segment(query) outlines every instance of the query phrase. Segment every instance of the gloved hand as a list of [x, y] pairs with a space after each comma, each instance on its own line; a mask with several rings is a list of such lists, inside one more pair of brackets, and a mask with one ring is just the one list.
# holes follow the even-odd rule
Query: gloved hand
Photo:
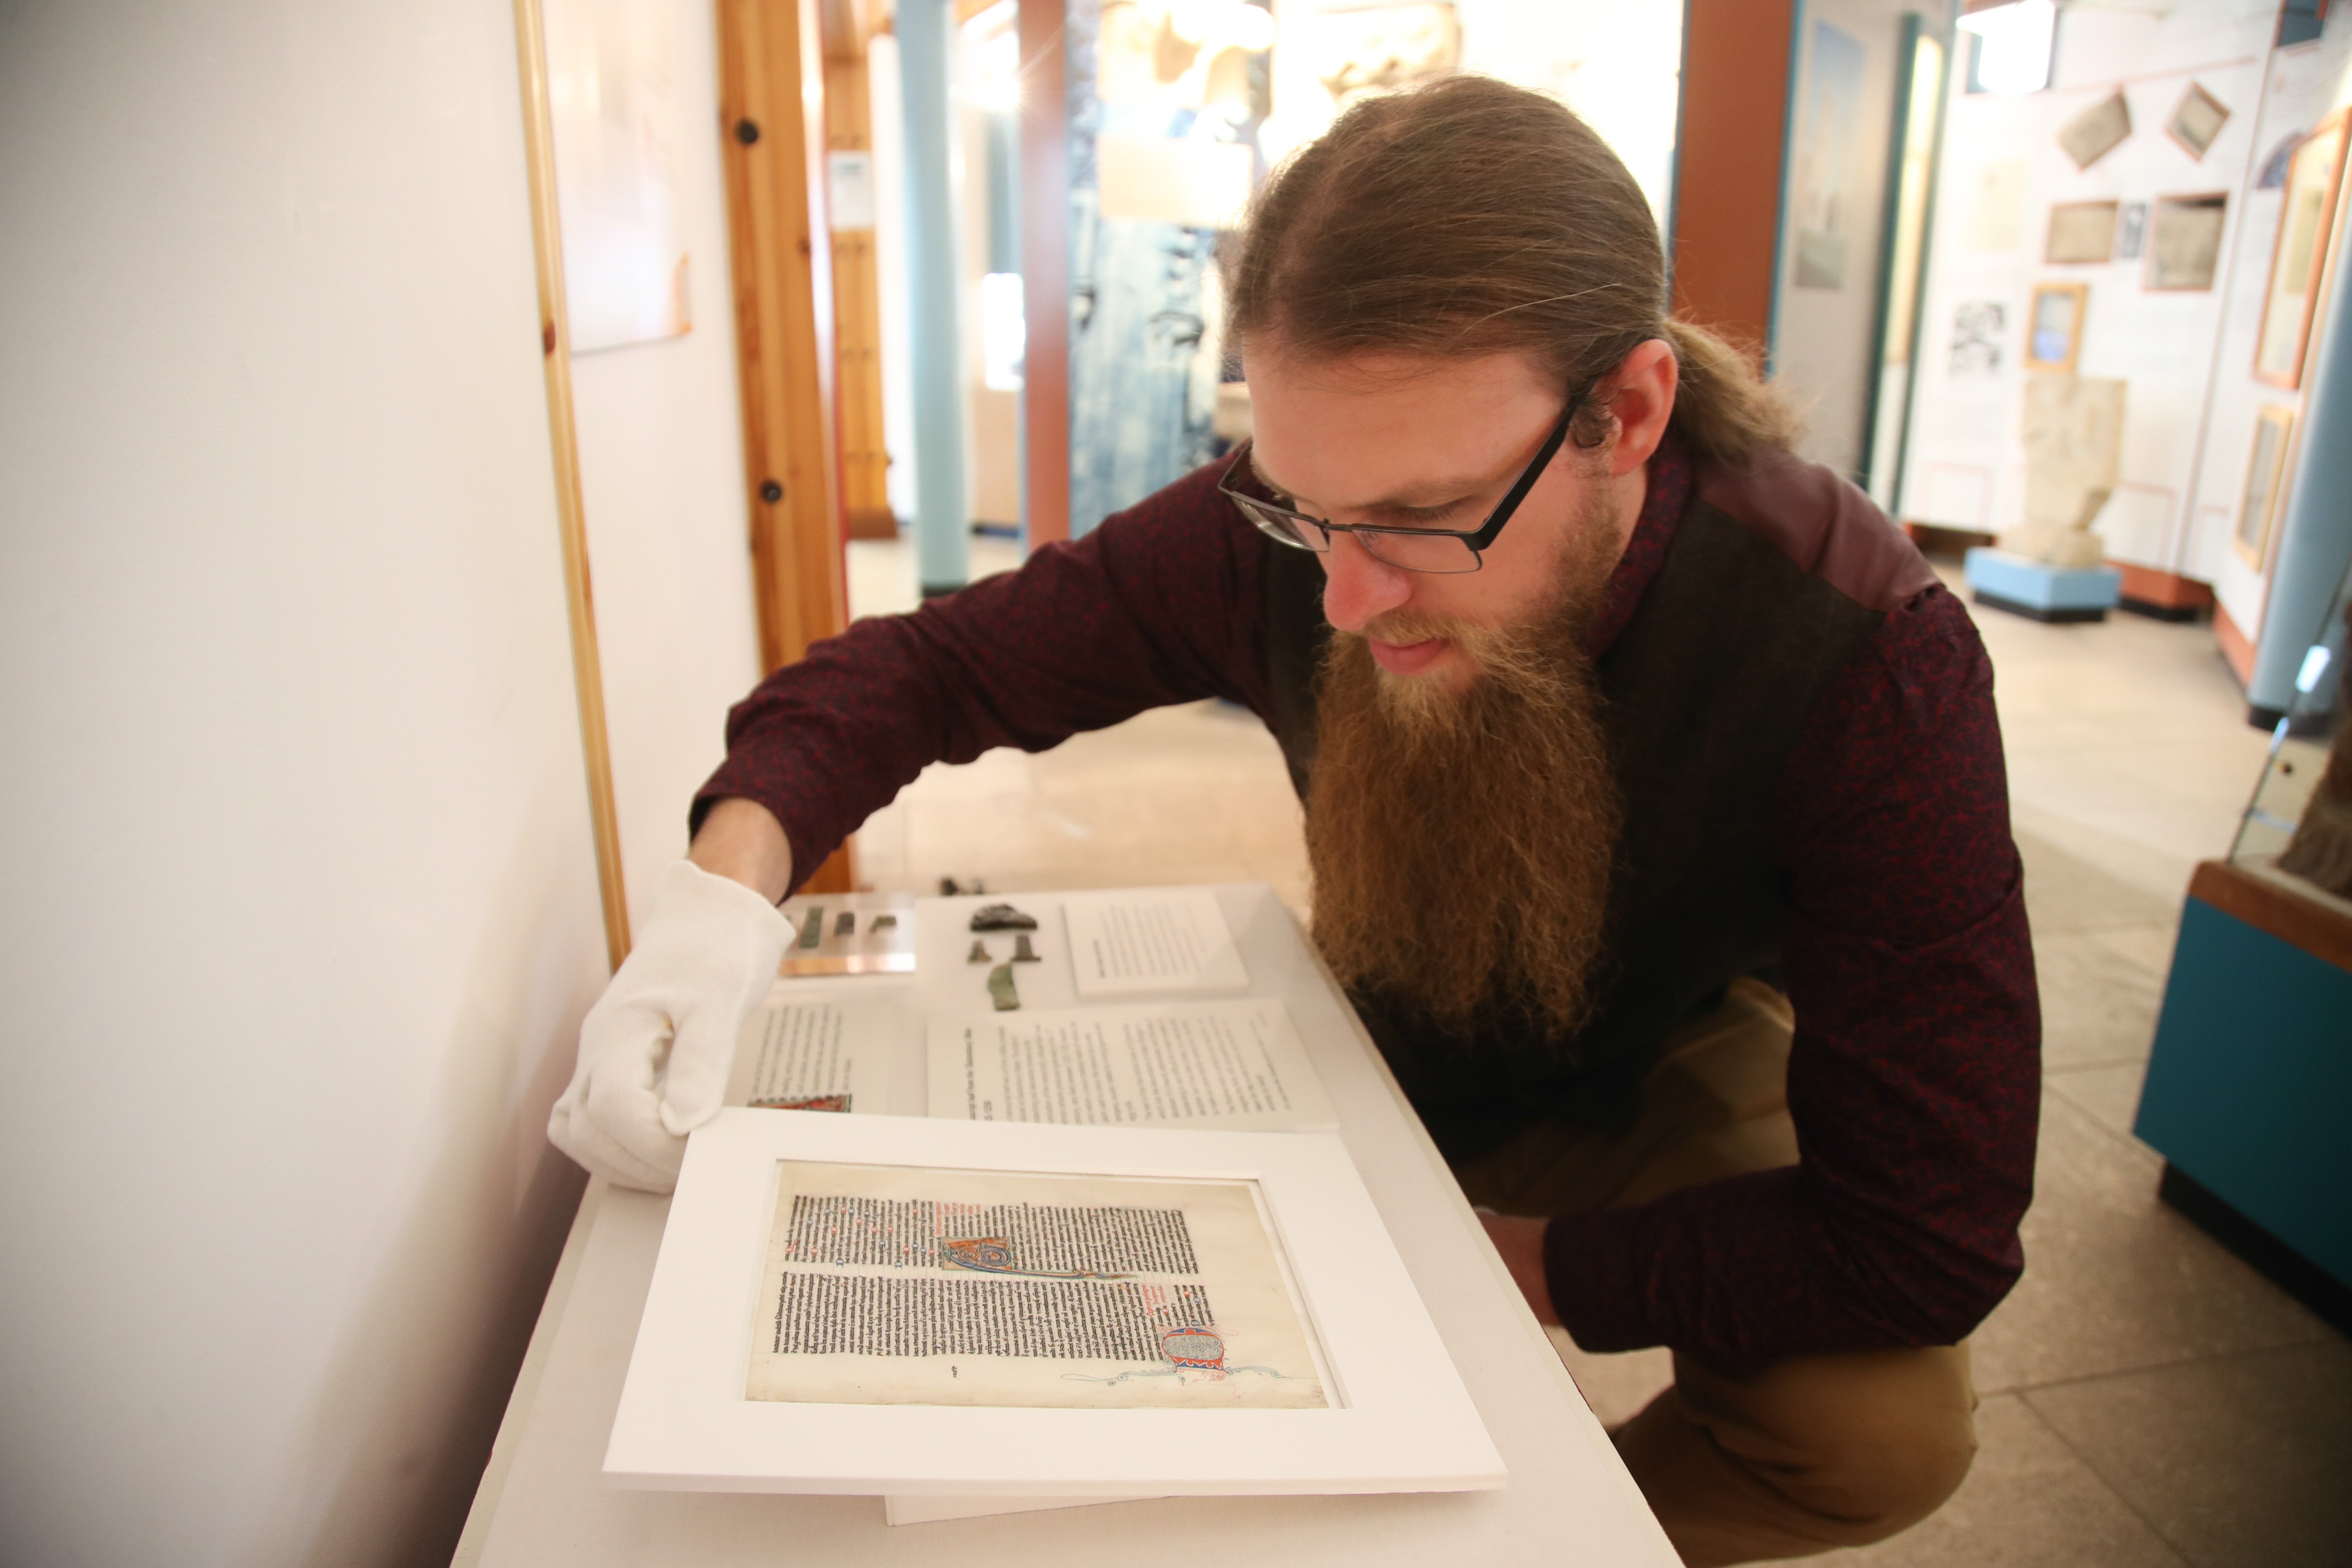
[[679, 859], [662, 873], [652, 914], [628, 955], [583, 1023], [575, 1075], [551, 1113], [549, 1139], [583, 1167], [619, 1184], [666, 1194], [675, 1186], [688, 1131], [712, 1119], [720, 1108], [739, 1029], [772, 986], [793, 928], [777, 908], [751, 888]]

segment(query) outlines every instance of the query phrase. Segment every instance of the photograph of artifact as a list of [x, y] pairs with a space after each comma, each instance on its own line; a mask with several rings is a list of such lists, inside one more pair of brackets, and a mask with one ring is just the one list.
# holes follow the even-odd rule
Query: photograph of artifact
[[2029, 315], [2029, 331], [2024, 363], [2029, 369], [2072, 373], [2078, 358], [2089, 286], [2080, 283], [2047, 283], [2035, 286]]
[[2228, 198], [2226, 193], [2213, 192], [2157, 197], [2152, 216], [2145, 287], [2153, 291], [2194, 291], [2212, 289], [2224, 232]]
[[2003, 340], [2006, 331], [2006, 306], [1999, 300], [1967, 300], [1956, 305], [1949, 351], [1948, 369], [1954, 376], [1990, 376], [1999, 374], [2003, 363]]
[[2116, 240], [2115, 259], [2137, 259], [2143, 255], [2148, 210], [2147, 202], [2131, 202], [2123, 205], [2120, 212]]
[[2044, 262], [2054, 264], [2107, 263], [2114, 255], [2120, 207], [2115, 200], [2057, 204], [2052, 207], [2045, 242]]
[[1791, 153], [1790, 195], [1795, 227], [1794, 282], [1802, 289], [1841, 289], [1846, 273], [1848, 182], [1856, 150], [1854, 134], [1862, 106], [1865, 51], [1860, 40], [1826, 21], [1813, 24], [1811, 55], [1802, 112]]
[[995, 1173], [780, 1161], [744, 1398], [803, 1403], [1106, 1409], [1324, 1409], [1329, 1403], [1251, 1182]]
[[684, 335], [691, 330], [689, 260], [681, 215], [682, 153], [675, 136], [676, 21], [665, 6], [644, 0], [576, 0], [547, 12], [547, 54], [571, 351], [579, 353]]
[[2200, 84], [2189, 83], [2166, 126], [2168, 135], [2195, 160], [2200, 161], [2229, 118], [2231, 110]]
[[2293, 150], [2285, 163], [2281, 216], [2267, 283], [2253, 367], [2256, 379], [2290, 391], [2299, 387], [2345, 161], [2348, 113], [2339, 110]]
[[2264, 407], [2257, 417], [2247, 476], [2233, 537], [2236, 552], [2253, 570], [2262, 571], [2267, 558], [2274, 520], [2278, 512], [2284, 469], [2295, 417], [2293, 408], [2273, 405]]
[[2119, 89], [2113, 96], [2084, 110], [2059, 130], [2057, 140], [2079, 170], [2085, 170], [2130, 136], [2133, 128], [2128, 103]]

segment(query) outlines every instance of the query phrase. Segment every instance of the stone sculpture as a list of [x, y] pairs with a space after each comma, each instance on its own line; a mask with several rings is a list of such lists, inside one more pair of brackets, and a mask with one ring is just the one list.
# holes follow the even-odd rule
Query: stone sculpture
[[2118, 483], [2127, 384], [2123, 380], [2087, 378], [2053, 373], [2038, 373], [2026, 377], [2022, 427], [2027, 466], [2024, 524], [2001, 537], [2000, 549], [2026, 559], [2062, 568], [2095, 567], [2105, 559], [2104, 541], [2092, 526]]

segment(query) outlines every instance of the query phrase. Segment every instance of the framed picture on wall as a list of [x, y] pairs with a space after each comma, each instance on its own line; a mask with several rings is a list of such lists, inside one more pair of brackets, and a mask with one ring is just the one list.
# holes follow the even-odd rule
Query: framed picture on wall
[[2147, 252], [2145, 288], [2156, 291], [2209, 291], [2213, 286], [2224, 229], [2228, 200], [2226, 192], [2210, 192], [2158, 196], [2153, 205]]
[[2299, 387], [2346, 156], [2348, 112], [2340, 111], [2326, 120], [2290, 154], [2284, 175], [2281, 218], [2266, 289], [2252, 370], [2257, 380], [2291, 391]]
[[2230, 116], [2230, 110], [2200, 84], [2191, 81], [2165, 126], [2168, 136], [2194, 159], [2200, 162]]
[[2118, 222], [2115, 255], [2115, 259], [2139, 259], [2143, 255], [2149, 205], [2144, 201], [2126, 204], [2122, 206]]
[[2052, 206], [2045, 241], [2044, 262], [2060, 265], [2105, 263], [2113, 258], [2118, 225], [2119, 203], [2110, 200], [2055, 204]]
[[2255, 426], [2248, 471], [2233, 538], [2234, 549], [2252, 569], [2261, 572], [2266, 559], [2284, 485], [2284, 466], [2295, 416], [2293, 408], [2271, 405], [2260, 410]]
[[2120, 89], [2110, 97], [2084, 110], [2059, 130], [2056, 140], [2080, 170], [2086, 169], [2130, 136], [2133, 127], [2128, 103]]
[[2035, 287], [2028, 317], [2029, 332], [2024, 362], [2028, 369], [2073, 373], [2078, 360], [2087, 300], [2086, 283], [2044, 283]]

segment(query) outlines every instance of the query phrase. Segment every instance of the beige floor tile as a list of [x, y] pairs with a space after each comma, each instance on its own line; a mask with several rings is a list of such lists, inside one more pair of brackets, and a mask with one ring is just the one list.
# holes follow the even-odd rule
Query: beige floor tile
[[2114, 927], [2172, 926], [2177, 922], [2179, 904], [2185, 893], [2185, 877], [2168, 896], [2152, 891], [2142, 876], [2123, 874], [2082, 857], [2078, 837], [2069, 831], [2063, 846], [2042, 824], [2030, 824], [2021, 816], [2014, 836], [2024, 868], [2028, 918], [2036, 934]]
[[2147, 1068], [2145, 1061], [2053, 1071], [2045, 1076], [2045, 1089], [2059, 1092], [2112, 1133], [2130, 1138]]
[[2014, 1395], [1985, 1398], [1978, 1412], [1979, 1455], [1966, 1481], [1941, 1510], [1910, 1531], [1875, 1546], [1836, 1552], [1808, 1561], [1839, 1568], [2182, 1568], [2183, 1560], [2113, 1490]]
[[2110, 1373], [2149, 1369], [2206, 1356], [2315, 1342], [2330, 1333], [2317, 1319], [2155, 1197], [2161, 1162], [2150, 1150], [2106, 1129], [2061, 1093], [2044, 1098], [2035, 1200], [2022, 1227], [2027, 1268], [2022, 1279], [1973, 1337], [1979, 1388], [1990, 1393]]
[[2090, 931], [2036, 931], [2033, 943], [2042, 1005], [2044, 1066], [2054, 1068], [2145, 1059], [2149, 1051], [2161, 999], [2163, 975], [2101, 943]]
[[2095, 943], [2158, 977], [2168, 974], [2178, 933], [2177, 921], [2142, 926], [2096, 928], [2089, 933]]
[[2192, 1364], [2032, 1391], [2022, 1397], [2096, 1473], [2199, 1568], [2318, 1568], [2352, 1562], [2352, 1346], [2332, 1337], [2320, 1343], [2201, 1361]]
[[1605, 1354], [1588, 1352], [1576, 1346], [1563, 1328], [1547, 1327], [1546, 1334], [1603, 1428], [1613, 1428], [1642, 1411], [1657, 1394], [1673, 1383], [1672, 1353], [1664, 1348]]

